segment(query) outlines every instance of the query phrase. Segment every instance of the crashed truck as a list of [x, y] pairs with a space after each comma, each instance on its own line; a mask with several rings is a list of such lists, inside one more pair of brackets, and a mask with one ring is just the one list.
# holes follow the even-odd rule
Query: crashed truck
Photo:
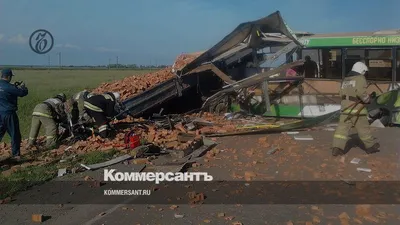
[[[181, 68], [172, 67], [175, 77], [123, 102], [128, 114], [134, 117], [146, 117], [162, 111], [167, 114], [184, 113], [198, 111], [205, 111], [220, 114], [236, 114], [261, 115], [265, 117], [280, 118], [297, 118], [298, 120], [267, 128], [273, 131], [287, 130], [312, 126], [334, 119], [339, 108], [328, 104], [312, 104], [304, 105], [303, 89], [304, 77], [300, 76], [288, 76], [288, 71], [301, 67], [304, 62], [300, 60], [289, 63], [285, 61], [279, 64], [279, 59], [283, 56], [287, 57], [303, 47], [301, 37], [311, 35], [307, 33], [295, 33], [287, 25], [282, 18], [279, 11], [255, 21], [243, 23], [238, 26], [229, 34], [211, 48], [203, 53], [190, 63]], [[278, 62], [278, 67], [273, 68], [261, 67], [262, 63], [271, 65]], [[320, 108], [319, 113], [307, 113]], [[280, 48], [275, 52], [270, 50], [274, 48]], [[267, 48], [270, 52], [264, 52]]]

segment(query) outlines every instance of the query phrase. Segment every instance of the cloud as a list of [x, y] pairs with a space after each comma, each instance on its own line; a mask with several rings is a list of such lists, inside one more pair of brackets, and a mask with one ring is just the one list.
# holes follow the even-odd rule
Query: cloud
[[4, 34], [0, 34], [0, 41], [3, 39], [5, 35]]
[[9, 43], [16, 44], [24, 44], [28, 43], [28, 38], [23, 36], [22, 34], [18, 34], [18, 35], [10, 37], [8, 40]]
[[98, 47], [94, 48], [95, 51], [102, 52], [120, 52], [120, 50], [118, 49], [114, 49], [103, 47]]
[[60, 48], [66, 48], [80, 50], [81, 48], [79, 46], [67, 43], [65, 44], [56, 44], [55, 47]]

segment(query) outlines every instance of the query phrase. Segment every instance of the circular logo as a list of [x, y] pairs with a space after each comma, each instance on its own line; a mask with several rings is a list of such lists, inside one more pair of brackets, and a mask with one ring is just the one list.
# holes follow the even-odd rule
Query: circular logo
[[53, 48], [54, 44], [54, 39], [52, 35], [49, 31], [42, 29], [41, 29], [34, 31], [31, 35], [29, 41], [30, 47], [32, 50], [33, 51], [38, 54], [45, 54], [47, 53]]

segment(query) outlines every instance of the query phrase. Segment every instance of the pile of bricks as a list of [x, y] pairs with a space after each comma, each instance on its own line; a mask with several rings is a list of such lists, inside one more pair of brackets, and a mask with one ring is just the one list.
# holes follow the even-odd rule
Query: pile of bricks
[[[172, 130], [156, 128], [155, 126], [150, 125], [146, 125], [146, 129], [135, 127], [120, 131], [113, 140], [102, 139], [99, 137], [91, 137], [84, 141], [80, 141], [75, 143], [72, 148], [76, 153], [80, 154], [92, 151], [106, 151], [112, 149], [117, 149], [121, 150], [125, 148], [124, 141], [124, 134], [132, 130], [143, 139], [142, 140], [148, 143], [152, 143], [163, 148], [179, 150], [183, 150], [189, 147], [193, 143], [190, 141], [183, 143], [178, 141], [178, 135], [181, 133], [194, 134], [199, 140], [199, 136], [212, 133], [221, 133], [232, 132], [236, 129], [232, 122], [226, 120], [221, 116], [210, 114], [206, 114], [201, 118], [217, 124], [213, 126], [207, 126], [191, 131], [186, 130], [182, 124], [178, 123]], [[123, 122], [141, 121], [141, 118], [126, 118]], [[189, 115], [190, 118], [199, 117], [198, 113], [197, 114]], [[63, 154], [61, 150], [59, 154]]]
[[176, 70], [180, 70], [185, 66], [190, 63], [202, 54], [205, 52], [203, 51], [199, 51], [201, 52], [197, 52], [186, 54], [182, 54], [177, 57], [173, 66], [174, 69]]
[[115, 92], [119, 92], [121, 96], [121, 100], [127, 99], [141, 93], [165, 81], [174, 77], [173, 73], [171, 71], [171, 66], [163, 69], [149, 74], [127, 77], [121, 80], [110, 83], [104, 83], [94, 90], [93, 91], [94, 93]]
[[[119, 92], [121, 96], [121, 100], [125, 100], [136, 95], [141, 93], [153, 87], [174, 77], [174, 75], [172, 71], [172, 67], [167, 67], [167, 68], [143, 75], [127, 77], [121, 80], [116, 81], [111, 83], [103, 83], [97, 88], [93, 90], [94, 93], [115, 92]], [[174, 64], [174, 69], [181, 69], [187, 64], [191, 62], [199, 56], [203, 52], [195, 52], [197, 53], [186, 54], [182, 54], [178, 56]]]

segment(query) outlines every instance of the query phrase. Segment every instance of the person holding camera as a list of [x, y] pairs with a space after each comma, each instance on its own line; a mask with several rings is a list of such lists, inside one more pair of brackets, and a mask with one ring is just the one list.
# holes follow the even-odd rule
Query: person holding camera
[[12, 69], [4, 69], [1, 71], [0, 90], [0, 142], [4, 136], [6, 132], [10, 135], [11, 139], [12, 149], [12, 159], [19, 160], [20, 158], [21, 132], [20, 134], [19, 119], [17, 114], [18, 106], [18, 97], [24, 97], [28, 95], [28, 90], [23, 82], [17, 82], [14, 84], [10, 83], [14, 75]]

